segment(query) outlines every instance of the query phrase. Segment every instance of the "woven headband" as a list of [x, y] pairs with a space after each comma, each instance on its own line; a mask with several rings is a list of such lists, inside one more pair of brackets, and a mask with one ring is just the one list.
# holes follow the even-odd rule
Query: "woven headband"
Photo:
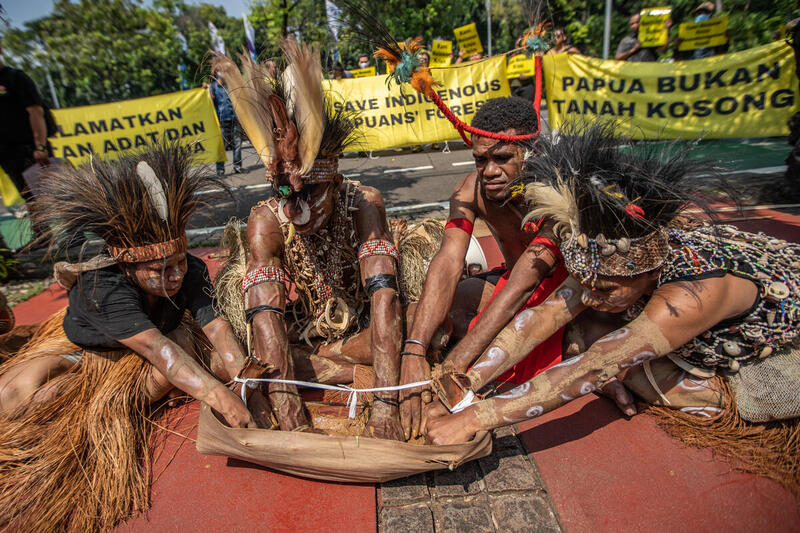
[[623, 238], [613, 242], [600, 235], [593, 239], [588, 238], [583, 234], [563, 240], [561, 248], [567, 269], [583, 283], [593, 286], [598, 275], [607, 276], [633, 277], [660, 267], [664, 262], [669, 252], [668, 232], [663, 229], [659, 229], [639, 238], [631, 239]]
[[164, 259], [173, 255], [187, 251], [188, 242], [186, 235], [168, 241], [140, 246], [127, 248], [108, 246], [108, 250], [111, 255], [117, 262], [128, 263], [140, 263]]

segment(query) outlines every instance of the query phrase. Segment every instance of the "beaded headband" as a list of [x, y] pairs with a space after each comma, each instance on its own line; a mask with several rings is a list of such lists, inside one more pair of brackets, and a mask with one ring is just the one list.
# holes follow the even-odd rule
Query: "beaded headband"
[[[301, 177], [301, 179], [304, 185], [309, 185], [332, 182], [337, 174], [338, 168], [338, 157], [323, 159], [316, 159], [310, 171]], [[281, 185], [277, 187], [274, 186], [274, 178], [268, 176], [268, 181], [272, 183], [277, 195], [281, 197], [289, 197], [293, 192], [291, 185]]]
[[633, 277], [660, 267], [664, 262], [669, 252], [668, 232], [663, 227], [641, 237], [632, 239], [624, 238], [612, 240], [599, 233], [593, 240], [585, 234], [580, 234], [576, 237], [570, 235], [562, 241], [561, 249], [567, 269], [583, 283], [593, 286], [598, 275], [611, 276]]
[[126, 248], [110, 246], [107, 247], [110, 254], [117, 262], [128, 263], [140, 263], [164, 259], [173, 255], [187, 251], [188, 243], [186, 235], [168, 241], [135, 247]]

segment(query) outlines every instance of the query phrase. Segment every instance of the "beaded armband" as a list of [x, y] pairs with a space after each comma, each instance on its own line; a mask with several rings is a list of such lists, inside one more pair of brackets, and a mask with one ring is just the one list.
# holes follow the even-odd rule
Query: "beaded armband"
[[289, 279], [285, 272], [282, 268], [271, 266], [266, 266], [264, 267], [260, 267], [249, 272], [245, 275], [242, 281], [242, 291], [245, 295], [249, 289], [256, 285], [269, 282], [288, 284]]
[[368, 257], [378, 255], [387, 255], [398, 261], [400, 257], [397, 247], [390, 241], [379, 239], [365, 241], [359, 248], [358, 259], [360, 261]]

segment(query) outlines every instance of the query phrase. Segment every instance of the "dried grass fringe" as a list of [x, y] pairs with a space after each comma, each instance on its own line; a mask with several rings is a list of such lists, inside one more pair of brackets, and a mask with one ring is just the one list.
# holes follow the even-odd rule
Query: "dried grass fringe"
[[736, 408], [734, 395], [727, 381], [722, 379], [726, 401], [723, 414], [711, 419], [681, 412], [672, 408], [648, 405], [644, 411], [656, 417], [658, 425], [669, 434], [690, 446], [711, 448], [713, 452], [730, 460], [736, 469], [764, 476], [781, 484], [800, 499], [800, 418], [761, 424], [749, 423], [741, 418]]
[[[150, 363], [134, 353], [127, 351], [100, 354], [84, 351], [81, 362], [70, 371], [48, 382], [58, 387], [58, 394], [51, 400], [19, 412], [8, 419], [0, 419], [0, 525], [22, 532], [81, 531], [106, 531], [133, 514], [149, 509], [149, 485], [151, 477], [150, 450], [151, 425], [147, 422], [151, 409], [145, 392]], [[0, 374], [24, 361], [43, 356], [70, 353], [79, 349], [66, 338], [62, 325], [64, 310], [50, 317], [17, 356], [0, 367]]]

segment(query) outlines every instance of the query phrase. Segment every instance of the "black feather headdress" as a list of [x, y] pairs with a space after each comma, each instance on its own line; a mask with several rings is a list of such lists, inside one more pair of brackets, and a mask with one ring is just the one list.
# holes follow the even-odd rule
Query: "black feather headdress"
[[538, 139], [536, 152], [526, 163], [519, 180], [525, 187], [530, 208], [525, 221], [546, 217], [553, 222], [569, 269], [589, 282], [597, 275], [632, 276], [660, 267], [668, 251], [667, 228], [684, 207], [690, 204], [703, 205], [685, 186], [685, 179], [692, 174], [711, 171], [709, 163], [688, 156], [688, 147], [674, 144], [665, 147], [641, 143], [619, 136], [618, 126], [610, 122], [567, 122], [554, 136]]
[[196, 193], [215, 180], [202, 174], [199, 168], [192, 168], [192, 155], [188, 149], [177, 144], [165, 142], [138, 152], [130, 152], [115, 160], [93, 157], [87, 162], [76, 168], [66, 166], [44, 180], [31, 208], [32, 215], [37, 224], [47, 228], [41, 239], [47, 243], [51, 252], [67, 246], [85, 233], [91, 233], [102, 239], [109, 248], [131, 249], [183, 239], [189, 218], [202, 201]]

